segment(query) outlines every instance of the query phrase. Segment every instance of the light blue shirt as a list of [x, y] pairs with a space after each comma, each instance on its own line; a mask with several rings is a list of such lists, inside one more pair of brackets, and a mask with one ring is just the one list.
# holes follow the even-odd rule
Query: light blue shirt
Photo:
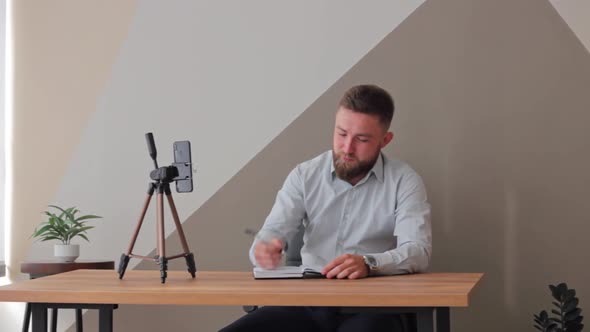
[[371, 171], [354, 186], [336, 176], [331, 151], [327, 151], [311, 160], [302, 163], [292, 170], [278, 194], [274, 205], [250, 250], [250, 259], [255, 266], [254, 247], [257, 241], [278, 238], [284, 243], [294, 235], [302, 222], [305, 228], [301, 252], [302, 264], [310, 267], [321, 268], [340, 255], [348, 253], [359, 255], [370, 254], [376, 258], [379, 268], [374, 274], [386, 275], [423, 272], [428, 268], [432, 249], [431, 238], [430, 206], [427, 201], [426, 191], [421, 177], [407, 164], [399, 160], [386, 158], [382, 153]]

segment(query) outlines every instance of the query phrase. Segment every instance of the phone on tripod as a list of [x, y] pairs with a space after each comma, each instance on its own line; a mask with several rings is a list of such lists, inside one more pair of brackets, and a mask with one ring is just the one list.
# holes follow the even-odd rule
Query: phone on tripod
[[173, 143], [174, 157], [174, 161], [173, 165], [178, 169], [178, 176], [173, 179], [176, 183], [176, 190], [180, 193], [189, 192], [193, 192], [192, 170], [191, 153], [190, 141], [177, 141]]

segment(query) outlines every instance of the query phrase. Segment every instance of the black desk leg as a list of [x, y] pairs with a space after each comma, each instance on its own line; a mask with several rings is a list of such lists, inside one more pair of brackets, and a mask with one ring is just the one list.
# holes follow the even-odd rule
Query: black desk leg
[[58, 314], [58, 309], [56, 308], [51, 308], [52, 313], [51, 326], [51, 332], [57, 332]]
[[114, 306], [112, 305], [99, 305], [99, 332], [112, 332], [113, 330], [113, 312]]
[[23, 325], [22, 332], [28, 332], [29, 330], [30, 321], [31, 313], [31, 305], [30, 303], [26, 303], [25, 313], [23, 321]]
[[33, 332], [46, 332], [48, 327], [47, 320], [48, 317], [47, 312], [47, 306], [42, 303], [31, 303], [31, 307], [33, 328]]
[[434, 332], [434, 308], [425, 308], [421, 310], [418, 310], [416, 314], [417, 316], [417, 332]]
[[75, 308], [76, 314], [76, 332], [83, 332], [83, 326], [82, 313], [82, 309], [77, 308], [76, 310]]
[[437, 332], [450, 332], [450, 309], [447, 307], [438, 307], [440, 308], [436, 308]]

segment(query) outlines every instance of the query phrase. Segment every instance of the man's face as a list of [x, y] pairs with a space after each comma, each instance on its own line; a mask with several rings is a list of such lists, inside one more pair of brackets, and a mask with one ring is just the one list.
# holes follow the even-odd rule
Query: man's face
[[371, 170], [379, 156], [380, 150], [388, 144], [393, 139], [393, 133], [386, 131], [380, 123], [378, 116], [365, 114], [352, 111], [341, 106], [336, 115], [335, 126], [333, 140], [333, 152], [334, 166], [338, 177], [354, 185]]

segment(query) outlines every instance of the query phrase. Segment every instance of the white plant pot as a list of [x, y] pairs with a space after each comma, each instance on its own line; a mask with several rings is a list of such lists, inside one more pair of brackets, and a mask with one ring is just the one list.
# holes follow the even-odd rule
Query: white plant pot
[[71, 244], [67, 245], [61, 244], [55, 244], [54, 247], [54, 255], [58, 261], [66, 263], [69, 262], [74, 262], [79, 256], [79, 244]]

